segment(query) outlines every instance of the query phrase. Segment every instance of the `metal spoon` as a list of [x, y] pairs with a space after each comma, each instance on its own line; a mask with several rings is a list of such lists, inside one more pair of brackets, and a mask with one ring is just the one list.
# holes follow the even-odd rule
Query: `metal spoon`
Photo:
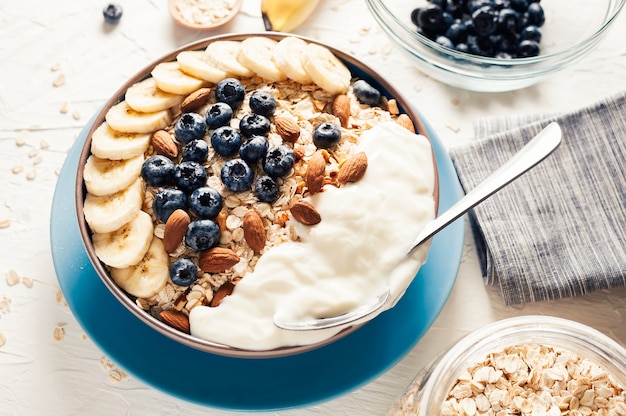
[[[442, 214], [425, 226], [407, 252], [407, 256], [411, 255], [422, 243], [466, 213], [481, 202], [535, 166], [553, 152], [560, 145], [562, 135], [560, 126], [553, 121], [504, 164]], [[299, 331], [316, 330], [346, 325], [361, 320], [379, 310], [386, 302], [391, 294], [387, 291], [370, 304], [366, 304], [352, 311], [336, 316], [300, 321], [287, 321], [274, 318], [274, 324], [279, 328]]]

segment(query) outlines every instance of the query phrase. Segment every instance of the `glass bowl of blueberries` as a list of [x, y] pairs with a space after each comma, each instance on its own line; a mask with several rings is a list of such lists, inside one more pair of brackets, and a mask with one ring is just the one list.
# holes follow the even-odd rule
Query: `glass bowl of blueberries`
[[442, 82], [463, 89], [486, 92], [497, 92], [521, 89], [534, 84], [578, 61], [590, 52], [607, 33], [625, 4], [626, 0], [600, 0], [592, 2], [584, 0], [571, 0], [564, 2], [548, 0], [443, 0], [365, 0], [371, 12], [384, 31], [411, 57], [421, 71]]

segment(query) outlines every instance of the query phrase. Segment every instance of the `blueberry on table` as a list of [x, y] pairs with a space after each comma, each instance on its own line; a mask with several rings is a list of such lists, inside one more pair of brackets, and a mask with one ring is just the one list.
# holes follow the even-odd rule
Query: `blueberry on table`
[[192, 161], [200, 163], [204, 163], [208, 158], [209, 148], [208, 144], [205, 140], [199, 139], [194, 140], [185, 145], [182, 150], [182, 161]]
[[179, 286], [187, 287], [194, 283], [197, 279], [197, 267], [193, 261], [187, 258], [179, 258], [173, 262], [170, 266], [170, 277], [173, 283]]
[[189, 161], [185, 161], [176, 166], [174, 180], [175, 184], [179, 189], [188, 194], [192, 193], [196, 189], [206, 184], [207, 174], [203, 166], [197, 162]]
[[173, 188], [163, 188], [158, 190], [153, 200], [152, 207], [153, 213], [160, 222], [165, 223], [171, 214], [178, 209], [186, 209], [188, 199], [186, 194], [181, 190]]
[[197, 251], [205, 251], [215, 246], [219, 242], [220, 236], [220, 230], [218, 225], [213, 220], [207, 219], [199, 219], [191, 222], [188, 226], [185, 238], [185, 242], [187, 246]]
[[234, 192], [241, 192], [250, 189], [251, 186], [254, 180], [254, 172], [244, 160], [239, 158], [235, 158], [228, 161], [223, 165], [220, 172], [221, 180], [225, 187]]
[[266, 117], [270, 117], [274, 112], [277, 105], [276, 100], [273, 95], [268, 92], [262, 91], [254, 91], [250, 97], [249, 102], [250, 109], [255, 113]]
[[246, 137], [252, 137], [253, 135], [257, 135], [264, 136], [268, 134], [270, 129], [270, 122], [268, 118], [259, 114], [253, 113], [244, 115], [240, 121], [239, 128], [240, 132]]
[[275, 179], [267, 175], [263, 175], [256, 179], [255, 183], [254, 192], [258, 200], [262, 202], [273, 203], [278, 197], [279, 192], [279, 188], [278, 184]]
[[262, 136], [253, 136], [242, 144], [239, 150], [239, 154], [241, 158], [245, 161], [250, 164], [257, 162], [263, 159], [269, 147], [269, 143], [266, 137]]
[[113, 3], [111, 3], [104, 7], [103, 12], [103, 16], [105, 21], [110, 24], [114, 24], [118, 23], [122, 16], [123, 12], [121, 5]]
[[238, 152], [242, 142], [241, 135], [239, 131], [229, 126], [222, 126], [215, 130], [212, 134], [210, 138], [211, 145], [217, 153], [223, 156], [230, 156], [234, 155]]
[[366, 81], [361, 79], [356, 81], [353, 85], [353, 91], [357, 99], [360, 103], [372, 106], [378, 105], [381, 96], [380, 91], [375, 88]]
[[315, 129], [313, 133], [313, 142], [317, 148], [329, 148], [337, 144], [341, 137], [341, 130], [339, 126], [335, 123], [331, 122], [325, 122], [318, 125]]
[[189, 197], [189, 207], [192, 212], [199, 217], [204, 218], [213, 218], [217, 216], [221, 210], [223, 205], [222, 198], [218, 190], [208, 186], [204, 186], [194, 190]]
[[143, 164], [141, 170], [141, 176], [148, 185], [157, 187], [174, 184], [175, 163], [168, 158], [162, 155], [156, 155], [147, 159]]
[[191, 112], [182, 114], [176, 122], [174, 128], [175, 135], [177, 140], [183, 143], [188, 143], [193, 140], [203, 138], [207, 127], [206, 120], [199, 114]]
[[287, 175], [293, 167], [295, 160], [294, 150], [284, 145], [279, 145], [277, 146], [273, 146], [269, 148], [263, 160], [263, 169], [266, 173], [268, 175], [272, 177], [281, 177]]
[[212, 129], [228, 125], [233, 116], [233, 110], [230, 105], [224, 102], [217, 102], [212, 105], [208, 108], [206, 112], [205, 119], [207, 126]]
[[232, 109], [238, 108], [243, 102], [245, 95], [245, 88], [241, 82], [234, 78], [226, 78], [219, 82], [216, 86], [215, 92], [217, 101], [227, 103]]

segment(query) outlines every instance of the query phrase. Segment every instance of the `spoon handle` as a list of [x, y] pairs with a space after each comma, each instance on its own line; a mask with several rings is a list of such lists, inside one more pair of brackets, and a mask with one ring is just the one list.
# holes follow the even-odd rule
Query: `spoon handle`
[[511, 158], [446, 211], [431, 222], [422, 230], [407, 253], [409, 255], [421, 244], [438, 232], [473, 208], [481, 202], [523, 174], [543, 160], [557, 148], [561, 140], [561, 127], [553, 121]]

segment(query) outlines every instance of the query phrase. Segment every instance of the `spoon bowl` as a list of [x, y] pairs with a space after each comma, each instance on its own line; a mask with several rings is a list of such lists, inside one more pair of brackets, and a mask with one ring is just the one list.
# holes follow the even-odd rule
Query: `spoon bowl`
[[240, 11], [242, 4], [242, 0], [234, 0], [228, 8], [221, 9], [212, 9], [203, 6], [194, 1], [184, 0], [168, 0], [168, 10], [173, 19], [180, 25], [186, 28], [194, 30], [213, 30], [231, 21]]

